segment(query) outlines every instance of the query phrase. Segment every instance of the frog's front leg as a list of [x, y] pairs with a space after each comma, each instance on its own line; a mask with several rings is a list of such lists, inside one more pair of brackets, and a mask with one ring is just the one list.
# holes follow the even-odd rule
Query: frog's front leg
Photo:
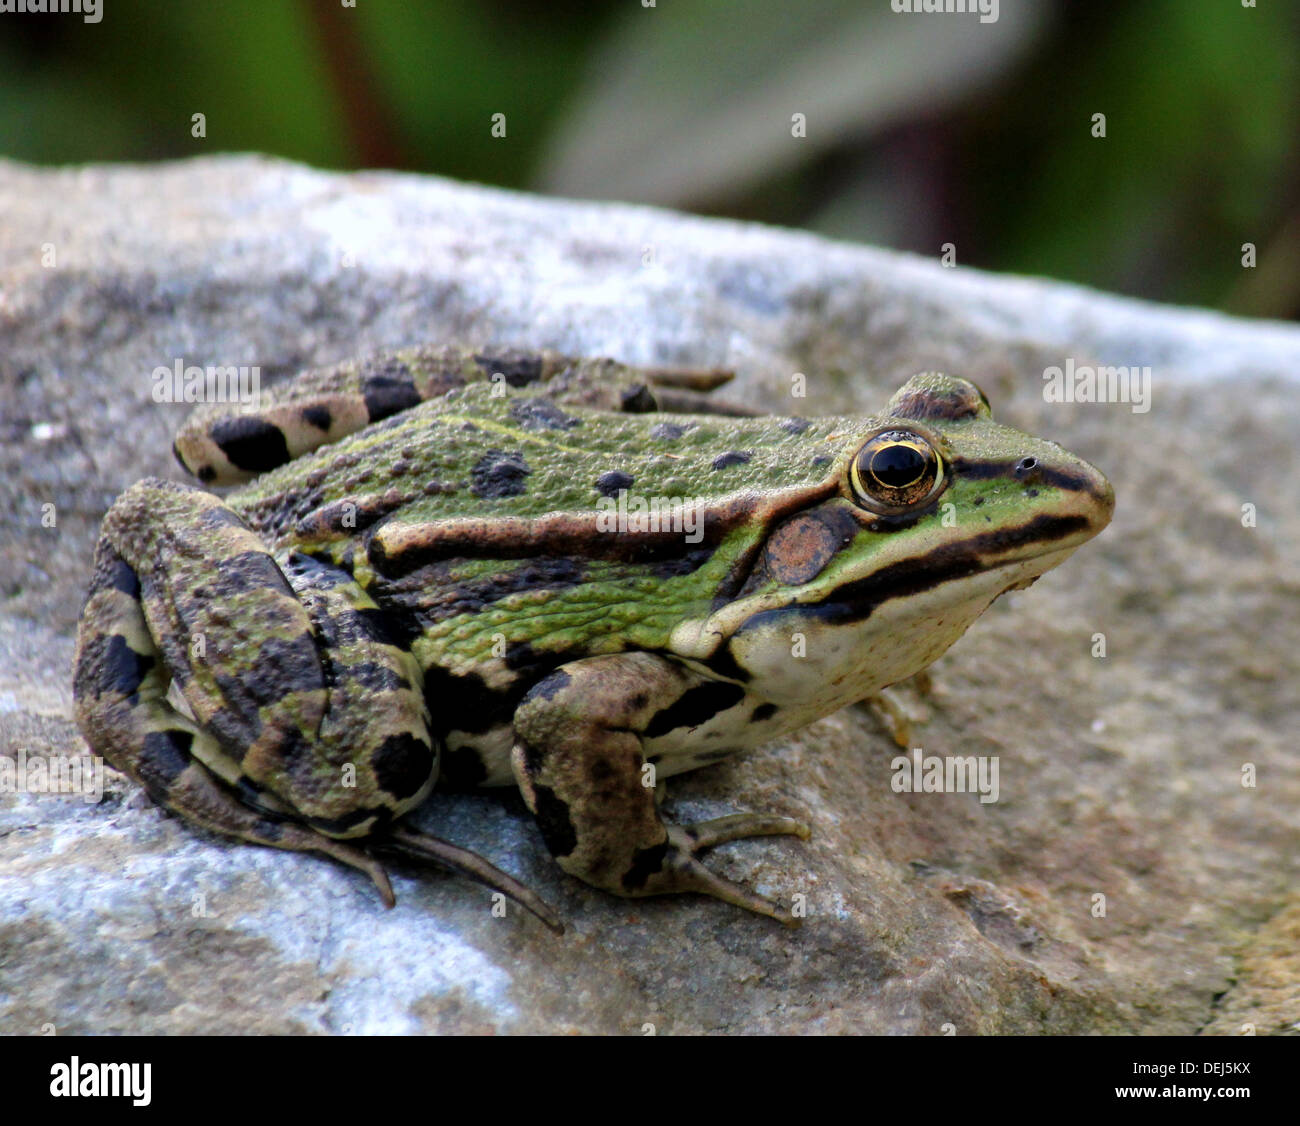
[[708, 870], [696, 854], [720, 843], [755, 836], [792, 834], [807, 840], [809, 828], [792, 818], [744, 813], [684, 827], [663, 822], [657, 809], [653, 772], [646, 770], [641, 737], [686, 694], [707, 684], [701, 677], [651, 653], [629, 653], [580, 660], [564, 666], [536, 685], [522, 701], [515, 714], [516, 742], [512, 758], [515, 777], [551, 852], [565, 871], [609, 892], [632, 897], [684, 892], [703, 893], [794, 926], [799, 921], [775, 903]]

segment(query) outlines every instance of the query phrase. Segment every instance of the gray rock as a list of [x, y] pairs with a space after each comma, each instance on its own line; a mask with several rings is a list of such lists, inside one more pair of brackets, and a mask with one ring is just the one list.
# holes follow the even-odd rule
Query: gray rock
[[[810, 917], [798, 933], [698, 898], [619, 901], [567, 878], [553, 865], [519, 799], [507, 793], [434, 798], [420, 824], [499, 861], [560, 909], [571, 929], [559, 940], [518, 910], [496, 919], [483, 888], [439, 872], [397, 871], [398, 908], [386, 912], [361, 876], [312, 857], [229, 843], [164, 815], [112, 771], [101, 798], [0, 794], [0, 1031], [137, 1032], [697, 1032], [1178, 1032], [1295, 1032], [1300, 1015], [1296, 962], [1283, 948], [1293, 930], [1300, 849], [1297, 514], [1300, 329], [1142, 303], [1039, 280], [998, 277], [796, 233], [631, 207], [547, 200], [409, 175], [332, 175], [262, 158], [228, 157], [157, 166], [40, 170], [0, 162], [0, 741], [7, 756], [81, 752], [69, 705], [72, 638], [99, 520], [115, 493], [146, 473], [178, 477], [169, 440], [185, 409], [152, 404], [150, 372], [160, 363], [259, 364], [266, 378], [388, 346], [441, 341], [550, 347], [641, 362], [733, 365], [743, 398], [788, 411], [791, 373], [809, 376], [801, 414], [875, 410], [907, 374], [940, 367], [980, 381], [1001, 418], [1058, 440], [1106, 470], [1119, 496], [1112, 528], [1031, 590], [1000, 601], [940, 663], [916, 738], [930, 752], [999, 755], [1002, 800], [891, 791], [892, 744], [865, 708], [849, 708], [787, 741], [670, 783], [671, 810], [684, 819], [749, 808], [808, 816], [815, 838], [726, 845], [712, 857], [717, 869], [782, 899], [806, 894]], [[1042, 371], [1067, 360], [1152, 367], [1152, 407], [1044, 403]]]

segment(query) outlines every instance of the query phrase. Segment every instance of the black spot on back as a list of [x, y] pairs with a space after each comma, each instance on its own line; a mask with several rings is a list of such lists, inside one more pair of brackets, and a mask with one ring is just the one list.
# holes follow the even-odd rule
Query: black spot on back
[[287, 463], [290, 459], [284, 435], [275, 425], [253, 416], [237, 415], [216, 420], [209, 429], [209, 435], [234, 467], [248, 472], [261, 473]]
[[719, 456], [713, 460], [712, 465], [713, 470], [719, 470], [747, 463], [752, 459], [752, 453], [744, 451], [730, 451]]
[[476, 462], [471, 471], [471, 490], [475, 495], [486, 498], [500, 498], [525, 494], [526, 488], [525, 479], [531, 472], [522, 452], [512, 451], [489, 450]]
[[745, 695], [744, 689], [734, 684], [710, 681], [690, 688], [673, 704], [655, 714], [643, 733], [645, 737], [654, 738], [681, 727], [696, 727], [738, 703]]
[[595, 487], [598, 493], [602, 496], [610, 498], [616, 497], [620, 490], [628, 490], [632, 488], [635, 480], [632, 475], [620, 470], [610, 470], [603, 473], [598, 477]]
[[681, 438], [685, 431], [683, 427], [677, 424], [671, 423], [659, 423], [650, 429], [650, 435], [655, 438], [667, 440], [675, 440]]
[[566, 413], [551, 400], [543, 398], [526, 398], [512, 403], [508, 413], [526, 430], [566, 430], [581, 426], [581, 420]]
[[808, 420], [798, 417], [792, 417], [782, 420], [779, 425], [780, 429], [789, 434], [794, 435], [802, 434], [809, 428], [811, 424]]

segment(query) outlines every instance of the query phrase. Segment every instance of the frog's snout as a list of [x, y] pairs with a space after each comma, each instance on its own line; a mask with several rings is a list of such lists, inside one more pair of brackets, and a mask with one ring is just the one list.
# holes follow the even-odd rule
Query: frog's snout
[[1081, 516], [1088, 522], [1088, 539], [1098, 534], [1111, 522], [1115, 504], [1115, 493], [1110, 481], [1098, 470], [1087, 462], [1079, 461], [1070, 474], [1072, 479], [1065, 489], [1066, 507], [1071, 515]]

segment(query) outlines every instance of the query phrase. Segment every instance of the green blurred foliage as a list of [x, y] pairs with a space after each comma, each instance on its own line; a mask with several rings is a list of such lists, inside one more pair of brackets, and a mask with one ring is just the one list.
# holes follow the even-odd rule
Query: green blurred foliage
[[[880, 0], [587, 0], [355, 0], [224, 0], [220, 3], [103, 0], [103, 22], [86, 25], [78, 15], [0, 14], [0, 155], [44, 163], [165, 159], [221, 151], [263, 151], [325, 167], [393, 167], [576, 196], [626, 199], [791, 225], [934, 256], [951, 241], [962, 264], [1051, 276], [1149, 297], [1282, 318], [1300, 314], [1300, 4], [1262, 0], [1252, 9], [1235, 0], [1001, 0], [997, 23], [981, 24], [976, 15], [900, 15]], [[1241, 245], [1257, 245], [1259, 267], [1242, 269]], [[191, 114], [206, 114], [207, 138], [191, 137]], [[1106, 138], [1092, 136], [1092, 114], [1106, 114]], [[506, 138], [492, 136], [492, 114], [505, 114]], [[791, 131], [796, 112], [806, 119], [806, 136]]]

